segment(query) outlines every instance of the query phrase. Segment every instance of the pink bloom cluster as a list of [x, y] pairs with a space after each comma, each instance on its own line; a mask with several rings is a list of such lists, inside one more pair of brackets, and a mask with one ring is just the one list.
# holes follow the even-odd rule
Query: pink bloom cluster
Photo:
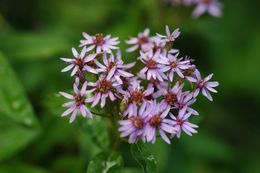
[[192, 15], [194, 18], [198, 18], [199, 17], [203, 14], [205, 13], [209, 13], [211, 15], [215, 17], [221, 17], [222, 15], [222, 7], [221, 3], [217, 0], [167, 0], [169, 1], [174, 5], [180, 5], [191, 6], [195, 6], [195, 8], [192, 13]]
[[[194, 133], [197, 133], [198, 126], [190, 122], [190, 118], [199, 115], [192, 107], [200, 93], [211, 101], [213, 100], [210, 92], [217, 93], [215, 89], [220, 83], [210, 81], [213, 75], [211, 74], [203, 78], [191, 59], [187, 57], [180, 57], [178, 49], [173, 48], [173, 42], [179, 37], [180, 33], [179, 29], [175, 29], [172, 33], [167, 25], [166, 28], [166, 35], [158, 34], [154, 36], [150, 36], [150, 30], [146, 29], [136, 37], [130, 37], [126, 42], [130, 47], [125, 51], [130, 52], [136, 51], [139, 55], [136, 62], [123, 64], [121, 52], [118, 47], [119, 42], [117, 38], [113, 38], [99, 34], [92, 36], [82, 33], [86, 40], [80, 40], [80, 47], [83, 47], [80, 54], [72, 47], [73, 58], [60, 58], [69, 65], [63, 69], [62, 72], [72, 71], [71, 76], [75, 77], [75, 82], [73, 86], [74, 94], [60, 92], [61, 95], [71, 100], [62, 106], [69, 108], [61, 115], [64, 116], [71, 114], [70, 122], [74, 121], [77, 115], [81, 115], [84, 117], [92, 117], [91, 107], [99, 106], [104, 109], [115, 110], [113, 116], [118, 115], [119, 129], [121, 138], [128, 138], [129, 143], [135, 143], [139, 140], [154, 143], [159, 135], [167, 144], [175, 136], [179, 138], [182, 131], [190, 136]], [[119, 101], [120, 105], [116, 102], [105, 107], [106, 103], [115, 101]], [[116, 49], [116, 53], [112, 52]]]

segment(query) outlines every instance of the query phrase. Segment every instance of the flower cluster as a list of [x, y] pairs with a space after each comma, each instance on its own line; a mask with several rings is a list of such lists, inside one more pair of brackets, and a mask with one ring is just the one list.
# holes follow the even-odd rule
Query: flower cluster
[[[150, 30], [146, 29], [136, 37], [131, 37], [125, 42], [130, 46], [125, 52], [134, 52], [138, 53], [137, 62], [133, 62], [128, 64], [124, 64], [121, 53], [118, 47], [119, 42], [117, 38], [111, 38], [111, 36], [103, 36], [103, 34], [98, 34], [91, 36], [86, 33], [82, 33], [85, 39], [80, 41], [81, 52], [77, 52], [75, 48], [71, 48], [74, 58], [60, 58], [69, 65], [63, 69], [62, 72], [72, 71], [71, 76], [75, 77], [75, 82], [73, 86], [74, 94], [60, 92], [61, 95], [71, 100], [62, 106], [69, 108], [61, 115], [64, 116], [71, 114], [70, 122], [74, 121], [77, 115], [81, 115], [84, 117], [92, 117], [91, 107], [99, 106], [118, 118], [120, 136], [123, 138], [128, 138], [129, 143], [135, 143], [139, 140], [154, 143], [159, 135], [167, 144], [175, 136], [179, 138], [182, 131], [190, 136], [194, 133], [197, 133], [198, 126], [190, 122], [190, 118], [200, 114], [191, 107], [200, 93], [211, 101], [213, 100], [210, 92], [216, 93], [215, 87], [220, 83], [210, 81], [213, 75], [212, 73], [203, 79], [199, 71], [193, 63], [193, 60], [188, 57], [179, 57], [179, 50], [173, 47], [173, 42], [179, 37], [180, 33], [179, 29], [175, 29], [172, 33], [167, 25], [166, 27], [166, 35], [158, 34], [154, 36], [150, 36]], [[114, 102], [110, 105], [108, 102]], [[118, 102], [113, 101], [118, 100]]]
[[222, 7], [221, 3], [217, 0], [167, 0], [174, 5], [194, 6], [195, 6], [195, 8], [192, 13], [192, 15], [194, 18], [198, 18], [199, 17], [203, 14], [205, 13], [209, 13], [211, 15], [215, 17], [221, 17], [222, 15]]

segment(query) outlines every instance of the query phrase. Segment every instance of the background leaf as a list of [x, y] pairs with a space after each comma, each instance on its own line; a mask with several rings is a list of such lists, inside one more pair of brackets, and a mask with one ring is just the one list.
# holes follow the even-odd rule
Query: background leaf
[[116, 173], [116, 172], [120, 173], [122, 171], [120, 171], [123, 165], [123, 161], [121, 155], [117, 153], [107, 154], [109, 153], [104, 152], [97, 155], [90, 161], [88, 166], [87, 173]]
[[149, 150], [145, 144], [141, 142], [140, 142], [136, 144], [132, 144], [131, 147], [132, 156], [136, 159], [138, 163], [142, 166], [145, 173], [157, 173], [157, 163], [155, 157], [151, 154], [150, 154]]
[[55, 33], [47, 32], [43, 33], [18, 33], [4, 34], [0, 35], [0, 50], [9, 57], [13, 60], [26, 61], [31, 60], [35, 61], [43, 59], [50, 58], [58, 54], [67, 50], [71, 47], [68, 43], [68, 37], [66, 40], [63, 35]]
[[25, 94], [21, 85], [17, 79], [11, 67], [5, 59], [1, 53], [0, 55], [0, 79], [4, 81], [0, 86], [0, 127], [1, 131], [0, 132], [0, 160], [6, 159], [14, 154], [18, 151], [22, 149], [36, 137], [39, 132], [39, 125], [31, 106]]
[[15, 173], [49, 173], [49, 172], [42, 168], [37, 167], [21, 163], [13, 163], [9, 165], [0, 165], [0, 173], [8, 173], [6, 172]]
[[39, 125], [38, 124], [38, 122], [34, 115], [31, 105], [28, 100], [26, 96], [22, 86], [16, 77], [16, 76], [10, 65], [6, 60], [2, 54], [0, 52], [0, 79], [5, 82], [1, 82], [0, 89], [0, 112], [5, 115], [17, 122], [30, 127]]

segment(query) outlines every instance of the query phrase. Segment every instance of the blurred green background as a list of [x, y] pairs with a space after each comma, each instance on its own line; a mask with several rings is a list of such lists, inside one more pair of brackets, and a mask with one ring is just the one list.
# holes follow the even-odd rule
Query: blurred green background
[[[214, 96], [214, 102], [210, 103], [202, 96], [194, 107], [200, 112], [200, 117], [195, 120], [200, 126], [199, 133], [191, 137], [183, 134], [181, 139], [174, 139], [172, 145], [168, 145], [160, 140], [154, 145], [149, 146], [152, 153], [157, 156], [159, 173], [260, 173], [260, 167], [260, 56], [260, 15], [259, 11], [260, 1], [254, 0], [222, 0], [224, 7], [224, 16], [220, 19], [205, 15], [195, 21], [190, 17], [192, 8], [175, 7], [158, 0], [20, 0], [0, 0], [0, 149], [0, 173], [77, 173], [86, 172], [87, 166], [91, 158], [107, 146], [107, 138], [106, 125], [101, 119], [87, 120], [88, 125], [83, 125], [78, 121], [70, 126], [67, 118], [61, 118], [60, 115], [64, 109], [59, 106], [65, 101], [57, 95], [58, 90], [69, 91], [74, 80], [67, 75], [59, 71], [66, 65], [58, 58], [71, 56], [71, 47], [77, 47], [83, 31], [93, 34], [101, 32], [115, 36], [119, 36], [121, 41], [121, 48], [126, 48], [124, 40], [147, 27], [151, 28], [152, 34], [159, 32], [164, 33], [166, 23], [172, 27], [179, 27], [182, 33], [174, 46], [180, 49], [182, 55], [190, 55], [204, 75], [214, 72], [214, 79], [220, 82], [219, 93]], [[129, 145], [125, 144], [121, 148], [124, 157], [125, 173], [137, 173], [139, 167], [129, 152]], [[126, 54], [126, 61], [131, 61], [135, 59], [135, 54]]]

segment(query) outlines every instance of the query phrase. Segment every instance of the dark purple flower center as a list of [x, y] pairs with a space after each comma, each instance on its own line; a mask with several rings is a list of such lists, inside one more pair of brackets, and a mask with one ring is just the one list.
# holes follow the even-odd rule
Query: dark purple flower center
[[103, 93], [107, 93], [110, 89], [111, 91], [112, 86], [112, 82], [105, 79], [101, 79], [103, 80], [99, 81], [98, 87], [97, 91]]
[[143, 102], [144, 96], [143, 92], [139, 90], [135, 90], [131, 95], [131, 100], [136, 103], [139, 104]]
[[133, 117], [132, 120], [133, 126], [139, 129], [143, 128], [144, 124], [144, 122], [143, 118], [139, 117]]
[[156, 128], [160, 127], [161, 123], [162, 123], [162, 119], [161, 119], [160, 115], [154, 115], [149, 121], [149, 123], [152, 127]]
[[197, 83], [196, 88], [203, 88], [205, 86], [205, 82], [202, 80], [201, 80]]
[[194, 73], [194, 69], [187, 69], [183, 70], [184, 77], [185, 76], [190, 76]]
[[77, 57], [75, 63], [79, 68], [79, 70], [82, 70], [84, 67], [84, 62], [83, 58], [78, 57], [78, 59]]
[[85, 80], [84, 72], [80, 70], [79, 69], [76, 73], [76, 75], [80, 80], [80, 82], [84, 82]]
[[179, 109], [182, 109], [185, 105], [183, 103], [179, 103], [178, 106]]
[[122, 88], [125, 90], [127, 90], [129, 85], [129, 80], [127, 78], [123, 77], [121, 77], [122, 83]]
[[170, 64], [172, 68], [176, 68], [178, 64], [177, 63], [176, 61], [172, 61], [174, 62], [170, 62], [172, 63]]
[[162, 47], [157, 45], [154, 45], [153, 49], [153, 53], [157, 52], [158, 50], [162, 50]]
[[95, 39], [93, 40], [94, 44], [99, 45], [99, 46], [103, 44], [104, 44], [104, 38], [102, 33], [97, 34], [95, 35]]
[[181, 126], [184, 122], [182, 119], [177, 118], [176, 120], [176, 124]]
[[169, 92], [165, 95], [165, 102], [166, 100], [167, 104], [172, 105], [174, 104], [177, 98], [178, 97], [174, 94]]
[[151, 83], [154, 85], [159, 85], [161, 83], [158, 79], [154, 79], [153, 76], [150, 80], [150, 84]]
[[110, 61], [108, 65], [108, 70], [110, 70], [117, 64], [114, 62]]
[[156, 69], [157, 68], [156, 63], [153, 59], [148, 59], [146, 63], [146, 66], [150, 69]]
[[94, 68], [95, 66], [95, 62], [93, 60], [86, 63], [86, 64], [91, 67]]
[[141, 45], [145, 43], [148, 43], [149, 40], [147, 36], [143, 36], [141, 37], [140, 37], [138, 41], [138, 45]]
[[213, 0], [202, 0], [202, 4], [203, 3], [207, 5], [208, 5], [213, 2], [211, 1]]
[[76, 104], [76, 106], [79, 106], [85, 103], [85, 98], [83, 97], [79, 94], [74, 97]]

